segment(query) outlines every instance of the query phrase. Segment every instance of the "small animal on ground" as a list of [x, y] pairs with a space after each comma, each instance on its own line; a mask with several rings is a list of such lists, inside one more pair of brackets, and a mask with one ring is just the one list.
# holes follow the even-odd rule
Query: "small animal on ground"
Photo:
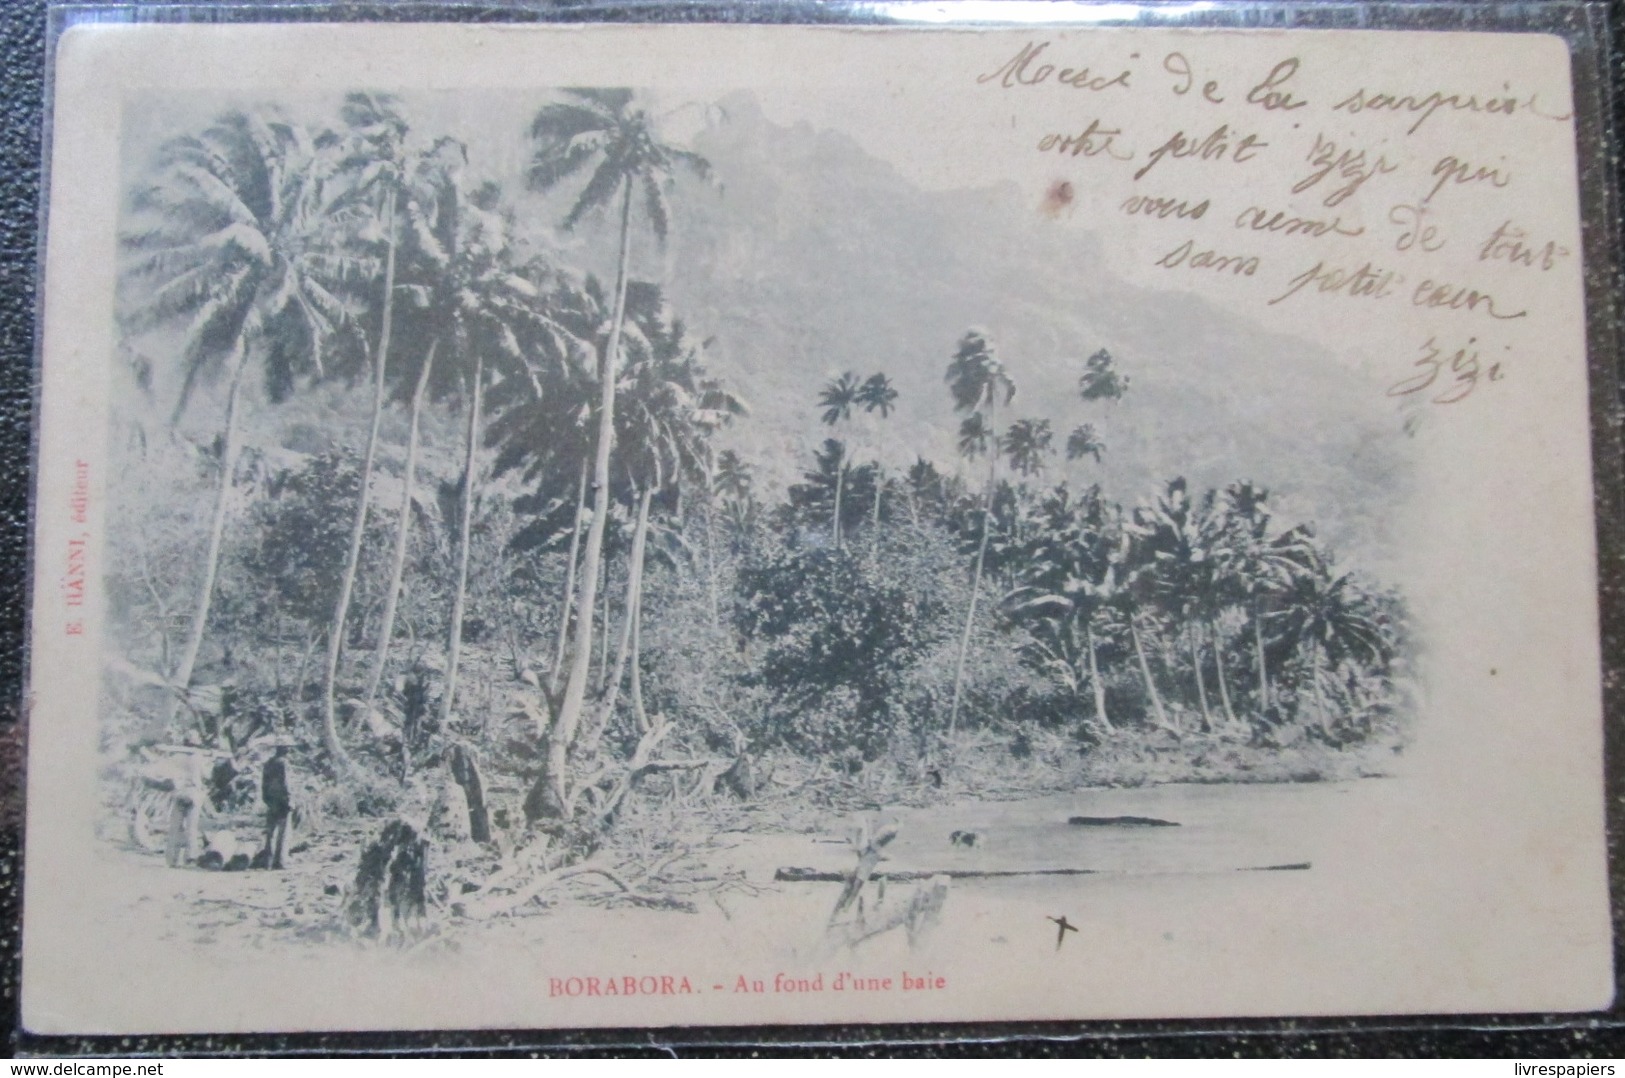
[[975, 831], [955, 830], [949, 836], [950, 844], [957, 847], [973, 848], [977, 845], [980, 836]]

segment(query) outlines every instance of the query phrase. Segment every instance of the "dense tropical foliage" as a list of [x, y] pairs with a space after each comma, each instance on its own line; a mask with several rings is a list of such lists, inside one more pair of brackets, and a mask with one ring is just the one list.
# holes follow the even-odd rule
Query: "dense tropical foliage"
[[[1308, 523], [1277, 520], [1267, 490], [1248, 479], [1201, 491], [1177, 476], [1125, 505], [1107, 496], [1092, 473], [1109, 452], [1097, 429], [1146, 357], [1038, 357], [1077, 370], [1076, 427], [1022, 414], [1019, 389], [989, 329], [945, 326], [940, 424], [956, 428], [960, 460], [900, 459], [885, 431], [899, 396], [886, 372], [835, 374], [807, 404], [807, 433], [820, 443], [782, 490], [760, 482], [745, 392], [708, 371], [706, 349], [653, 277], [655, 247], [681, 222], [684, 198], [716, 198], [705, 160], [661, 141], [657, 122], [628, 90], [570, 90], [535, 114], [526, 183], [568, 205], [558, 221], [523, 220], [510, 193], [478, 176], [461, 142], [423, 136], [389, 98], [352, 94], [328, 131], [312, 132], [269, 111], [234, 112], [165, 146], [129, 206], [121, 306], [131, 374], [170, 419], [153, 425], [124, 417], [130, 472], [115, 510], [114, 645], [122, 654], [113, 740], [200, 743], [253, 757], [256, 738], [291, 735], [335, 811], [382, 812], [407, 803], [442, 773], [479, 774], [498, 832], [579, 852], [596, 846], [637, 799], [697, 790], [709, 797], [764, 797], [774, 774], [800, 776], [797, 796], [824, 797], [833, 783], [962, 790], [1039, 743], [1068, 747], [1051, 761], [1055, 782], [1113, 779], [1089, 763], [1151, 748], [1186, 761], [1218, 744], [1260, 762], [1296, 743], [1335, 751], [1394, 739], [1410, 648], [1402, 600], [1343, 565]], [[573, 270], [550, 254], [561, 229], [593, 234], [615, 252], [612, 282]]]

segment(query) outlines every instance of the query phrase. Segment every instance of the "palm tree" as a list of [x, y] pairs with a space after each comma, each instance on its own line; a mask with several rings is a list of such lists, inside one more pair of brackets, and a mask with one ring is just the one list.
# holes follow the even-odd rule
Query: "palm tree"
[[[1078, 383], [1079, 396], [1085, 403], [1120, 400], [1128, 391], [1129, 379], [1117, 370], [1113, 358], [1107, 350], [1101, 349], [1089, 357]], [[1068, 461], [1078, 461], [1087, 456], [1100, 463], [1105, 446], [1092, 423], [1083, 423], [1074, 429], [1069, 436], [1066, 447]]]
[[[545, 486], [564, 483], [573, 474], [575, 503], [554, 659], [549, 672], [548, 692], [556, 694], [565, 669], [575, 607], [581, 548], [590, 521], [586, 501], [594, 455], [595, 411], [600, 396], [597, 373], [613, 322], [612, 301], [597, 278], [589, 275], [581, 286], [562, 281], [544, 301], [549, 314], [580, 343], [567, 366], [555, 372], [546, 392], [539, 394], [516, 382], [497, 391], [496, 413], [487, 440], [500, 447], [492, 469], [497, 476], [517, 468], [525, 481]], [[663, 302], [657, 287], [643, 282], [629, 282], [625, 304], [628, 334], [636, 343], [641, 340], [639, 327], [658, 317]]]
[[1223, 492], [1222, 525], [1223, 535], [1215, 565], [1216, 582], [1233, 603], [1242, 607], [1251, 623], [1257, 682], [1258, 714], [1266, 717], [1272, 704], [1267, 661], [1265, 624], [1273, 604], [1290, 589], [1297, 576], [1314, 570], [1318, 559], [1311, 530], [1302, 525], [1271, 536], [1267, 490], [1245, 481], [1228, 485]]
[[1091, 684], [1095, 722], [1106, 734], [1116, 730], [1107, 713], [1104, 685], [1099, 666], [1095, 624], [1115, 595], [1117, 571], [1112, 556], [1117, 540], [1108, 506], [1096, 486], [1075, 499], [1064, 484], [1048, 495], [1040, 509], [1040, 524], [1026, 554], [1021, 584], [1005, 601], [1006, 610], [1014, 619], [1030, 621], [1041, 667], [1058, 672], [1064, 682], [1076, 693], [1082, 672]]
[[741, 500], [751, 495], [754, 483], [753, 468], [733, 450], [725, 450], [716, 457], [715, 474], [715, 484], [718, 494], [728, 500]]
[[757, 519], [758, 505], [754, 492], [753, 468], [733, 450], [725, 450], [716, 457], [714, 479], [714, 491], [722, 500], [723, 518], [730, 552], [737, 556], [745, 549]]
[[1226, 673], [1226, 642], [1220, 617], [1229, 605], [1236, 586], [1229, 573], [1238, 561], [1232, 545], [1235, 535], [1226, 508], [1217, 506], [1218, 492], [1209, 489], [1201, 500], [1196, 519], [1197, 544], [1205, 563], [1201, 590], [1194, 598], [1195, 624], [1205, 628], [1212, 641], [1221, 706], [1228, 725], [1233, 728], [1238, 725]]
[[996, 434], [986, 416], [980, 413], [976, 413], [964, 418], [961, 422], [957, 436], [956, 445], [959, 455], [969, 461], [973, 461], [993, 452], [997, 441]]
[[[899, 395], [885, 374], [875, 373], [867, 379], [857, 393], [857, 401], [868, 415], [878, 414], [881, 420], [888, 418], [894, 408]], [[871, 519], [871, 555], [878, 551], [881, 500], [884, 488], [884, 478], [878, 445], [876, 451], [873, 507]]]
[[1161, 566], [1154, 549], [1141, 531], [1133, 527], [1124, 527], [1121, 532], [1120, 545], [1113, 562], [1120, 568], [1119, 577], [1121, 584], [1114, 597], [1128, 628], [1145, 689], [1158, 726], [1178, 734], [1179, 730], [1170, 722], [1146, 655], [1140, 621], [1141, 611], [1154, 605], [1159, 588], [1158, 573]]
[[634, 107], [630, 89], [580, 89], [567, 90], [567, 100], [544, 106], [534, 118], [530, 132], [536, 146], [526, 175], [532, 190], [548, 191], [598, 161], [562, 224], [569, 230], [594, 211], [619, 201], [619, 243], [614, 303], [608, 338], [599, 356], [600, 406], [593, 468], [594, 506], [581, 568], [573, 651], [564, 694], [549, 732], [546, 767], [526, 803], [527, 817], [562, 817], [566, 809], [567, 751], [582, 717], [590, 668], [593, 615], [610, 493], [610, 460], [615, 431], [614, 409], [629, 273], [633, 196], [641, 191], [648, 223], [657, 240], [663, 241], [669, 226], [666, 190], [680, 167], [705, 179], [710, 167], [702, 157], [661, 143], [648, 113]]
[[1134, 527], [1157, 564], [1153, 579], [1167, 608], [1183, 621], [1205, 731], [1211, 732], [1214, 726], [1203, 674], [1200, 625], [1214, 595], [1213, 564], [1204, 545], [1203, 513], [1191, 501], [1185, 479], [1181, 477], [1168, 482], [1163, 493], [1152, 503], [1134, 510]]
[[1099, 464], [1106, 448], [1104, 442], [1100, 440], [1093, 425], [1085, 422], [1070, 432], [1066, 446], [1066, 456], [1069, 461], [1076, 461], [1086, 457], [1091, 457]]
[[1021, 419], [1012, 423], [1000, 440], [1003, 453], [1009, 461], [1011, 470], [1025, 477], [1032, 478], [1042, 473], [1048, 457], [1053, 454], [1053, 435], [1049, 421], [1042, 419]]
[[1079, 378], [1078, 388], [1081, 399], [1087, 402], [1120, 400], [1127, 392], [1131, 380], [1116, 370], [1114, 359], [1106, 349], [1100, 349], [1087, 359], [1084, 373]]
[[[438, 240], [425, 248], [424, 239], [435, 239], [434, 230], [422, 222], [422, 203], [437, 204], [435, 189], [446, 184], [445, 174], [462, 156], [461, 144], [444, 137], [427, 147], [413, 148], [408, 143], [409, 128], [392, 94], [354, 93], [347, 95], [340, 114], [346, 125], [345, 155], [340, 167], [352, 183], [352, 197], [377, 200], [364, 225], [364, 238], [385, 248], [379, 339], [373, 364], [374, 400], [363, 471], [364, 475], [352, 533], [345, 585], [335, 611], [334, 632], [341, 634], [359, 561], [381, 413], [391, 394], [407, 401], [409, 419], [401, 498], [378, 636], [361, 701], [361, 714], [371, 712], [387, 663], [402, 585], [414, 506], [421, 414], [426, 398], [450, 391], [446, 377], [434, 381], [441, 338], [422, 316], [438, 271]], [[404, 296], [408, 299], [406, 317], [409, 340], [425, 342], [422, 350], [404, 356], [404, 366], [390, 367], [389, 349], [394, 327], [401, 319], [395, 303]], [[331, 705], [337, 669], [337, 652], [330, 652], [325, 693]]]
[[1389, 645], [1375, 607], [1354, 576], [1348, 572], [1334, 577], [1323, 561], [1313, 571], [1300, 573], [1283, 599], [1285, 620], [1300, 647], [1309, 654], [1309, 677], [1321, 731], [1329, 735], [1334, 727], [1326, 704], [1322, 676], [1327, 669], [1335, 670], [1346, 657], [1380, 664], [1388, 658]]
[[947, 501], [943, 477], [934, 464], [921, 456], [917, 456], [916, 461], [909, 468], [904, 478], [904, 490], [908, 500], [911, 519], [916, 526], [920, 523], [920, 512], [922, 504], [929, 508], [934, 508], [940, 520]]
[[[999, 439], [999, 447], [1014, 473], [1028, 480], [1040, 476], [1047, 467], [1048, 458], [1053, 454], [1053, 434], [1049, 421], [1040, 419], [1023, 419], [1013, 422]], [[1007, 494], [1008, 526], [997, 545], [994, 562], [1006, 570], [1008, 586], [1014, 586], [1015, 575], [1025, 554], [1027, 525], [1030, 521], [1032, 506], [1031, 494], [1027, 483], [1016, 485], [1006, 484], [1003, 493]]]
[[640, 733], [648, 733], [651, 727], [641, 693], [640, 636], [644, 573], [652, 499], [667, 489], [675, 489], [684, 474], [695, 475], [703, 466], [709, 436], [746, 411], [741, 401], [703, 373], [697, 349], [688, 342], [683, 322], [670, 318], [656, 292], [655, 316], [644, 326], [629, 353], [617, 418], [617, 443], [623, 446], [622, 459], [636, 508], [628, 565], [622, 632], [612, 673], [605, 681], [597, 718], [584, 740], [589, 756], [614, 709], [624, 672], [631, 665], [629, 696]]
[[991, 525], [992, 501], [996, 481], [999, 452], [993, 433], [996, 428], [996, 412], [1001, 402], [1008, 406], [1015, 394], [1015, 386], [983, 333], [972, 329], [961, 338], [945, 376], [956, 411], [965, 415], [961, 428], [959, 444], [962, 455], [986, 453], [989, 459], [989, 469], [983, 507], [981, 535], [973, 572], [973, 585], [957, 658], [948, 732], [950, 740], [955, 732], [962, 695], [964, 670], [972, 634]]
[[565, 368], [578, 343], [545, 309], [538, 265], [518, 266], [509, 238], [510, 223], [501, 203], [500, 189], [489, 181], [465, 192], [460, 169], [452, 168], [436, 195], [442, 253], [438, 303], [446, 349], [467, 372], [463, 388], [467, 425], [445, 680], [440, 707], [442, 727], [449, 725], [454, 711], [475, 497], [479, 484], [478, 465], [482, 436], [482, 409], [489, 359], [501, 375], [523, 382], [539, 395], [546, 393], [541, 372]]
[[[354, 93], [346, 96], [340, 115], [347, 126], [347, 152], [338, 167], [352, 185], [352, 197], [366, 205], [365, 230], [384, 246], [379, 329], [372, 361], [373, 399], [351, 532], [328, 638], [323, 687], [324, 729], [333, 727], [336, 684], [344, 631], [361, 557], [378, 438], [387, 392], [387, 365], [392, 332], [398, 240], [397, 205], [406, 171], [405, 138], [408, 128], [390, 96]], [[363, 707], [370, 709], [377, 682], [377, 677], [370, 679]], [[375, 675], [381, 676], [384, 648], [382, 644], [375, 650]], [[341, 749], [334, 758], [341, 765], [348, 762]], [[392, 621], [394, 595], [387, 600]]]
[[[170, 140], [158, 153], [156, 179], [133, 192], [132, 209], [139, 225], [120, 238], [125, 251], [126, 330], [133, 334], [166, 325], [180, 330], [179, 385], [171, 420], [178, 424], [203, 383], [224, 379], [228, 389], [217, 445], [218, 474], [206, 548], [188, 635], [168, 680], [179, 693], [188, 693], [207, 626], [218, 572], [227, 512], [240, 450], [241, 396], [249, 369], [257, 364], [272, 403], [286, 398], [300, 373], [325, 374], [324, 351], [339, 331], [356, 329], [348, 287], [372, 276], [366, 259], [321, 243], [329, 233], [332, 205], [325, 180], [325, 162], [305, 130], [268, 112], [234, 111], [221, 116], [202, 132]], [[336, 761], [344, 756], [334, 736], [327, 747]]]
[[[416, 417], [434, 375], [445, 393], [455, 388], [462, 400], [467, 422], [455, 520], [453, 584], [447, 631], [445, 675], [439, 707], [442, 727], [448, 725], [454, 712], [458, 685], [472, 520], [477, 492], [485, 390], [493, 375], [542, 394], [547, 373], [565, 367], [580, 342], [544, 309], [546, 267], [520, 263], [510, 239], [512, 228], [497, 185], [468, 179], [466, 148], [454, 139], [440, 139], [417, 163], [402, 217], [404, 261], [400, 291], [407, 301], [398, 313], [411, 337], [428, 343], [413, 391], [413, 427], [403, 499], [403, 528], [411, 514]], [[397, 567], [404, 552], [404, 538], [397, 536]], [[392, 574], [389, 596], [398, 595], [398, 578]], [[378, 646], [387, 648], [390, 636], [382, 635]]]
[[[836, 426], [850, 421], [854, 408], [861, 402], [862, 384], [855, 373], [848, 371], [826, 384], [819, 394], [818, 404], [822, 408], [821, 421], [834, 432]], [[835, 438], [840, 454], [835, 463], [836, 479], [832, 520], [832, 542], [838, 550], [842, 541], [841, 517], [844, 482], [848, 470], [844, 442]]]

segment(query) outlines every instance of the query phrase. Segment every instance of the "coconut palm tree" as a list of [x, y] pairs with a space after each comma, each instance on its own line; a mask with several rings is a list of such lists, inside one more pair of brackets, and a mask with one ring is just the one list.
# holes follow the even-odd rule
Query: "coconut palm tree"
[[[383, 247], [379, 326], [372, 360], [373, 399], [350, 538], [329, 631], [322, 688], [324, 716], [333, 716], [340, 653], [361, 555], [369, 504], [378, 437], [388, 389], [387, 366], [392, 334], [398, 241], [397, 208], [407, 168], [405, 142], [408, 126], [390, 95], [353, 93], [346, 96], [340, 114], [346, 126], [344, 138], [345, 152], [338, 166], [341, 177], [351, 184], [350, 197], [363, 207], [362, 238]], [[370, 710], [385, 649], [381, 643], [374, 655], [375, 676], [370, 679], [363, 706]], [[348, 762], [342, 751], [334, 754], [336, 763]], [[390, 596], [390, 614], [392, 620], [394, 595]]]
[[[333, 204], [326, 161], [307, 131], [269, 111], [232, 111], [221, 116], [201, 132], [175, 138], [159, 149], [154, 180], [135, 189], [130, 202], [135, 226], [123, 235], [124, 328], [132, 336], [163, 326], [179, 332], [178, 377], [171, 422], [179, 424], [204, 384], [225, 381], [227, 389], [216, 454], [218, 465], [214, 501], [189, 632], [168, 679], [179, 693], [188, 693], [206, 630], [219, 568], [226, 518], [239, 456], [242, 396], [250, 369], [256, 368], [272, 403], [289, 396], [299, 375], [329, 373], [324, 353], [341, 333], [358, 341], [353, 290], [375, 274], [367, 258], [331, 245]], [[332, 737], [327, 746], [336, 760], [343, 754]]]
[[1206, 632], [1213, 645], [1216, 678], [1222, 711], [1230, 728], [1238, 726], [1226, 672], [1226, 643], [1221, 617], [1230, 605], [1235, 588], [1228, 574], [1238, 559], [1232, 545], [1235, 535], [1226, 511], [1218, 505], [1219, 493], [1210, 489], [1201, 497], [1196, 516], [1197, 543], [1205, 562], [1201, 589], [1193, 598], [1194, 624]]
[[[1118, 371], [1111, 354], [1102, 348], [1089, 357], [1078, 383], [1079, 396], [1086, 403], [1119, 400], [1126, 394], [1130, 380]], [[1086, 422], [1075, 428], [1069, 435], [1066, 447], [1066, 456], [1069, 461], [1077, 461], [1090, 456], [1099, 464], [1105, 447], [1093, 424]]]
[[636, 343], [642, 345], [629, 351], [617, 419], [617, 443], [623, 446], [622, 462], [636, 506], [628, 566], [622, 632], [612, 673], [605, 681], [592, 740], [608, 725], [627, 666], [631, 664], [629, 698], [641, 733], [651, 729], [641, 693], [640, 636], [645, 564], [652, 498], [703, 470], [710, 436], [746, 411], [743, 402], [705, 374], [696, 348], [688, 341], [683, 323], [671, 317], [656, 294], [655, 315], [641, 330]]
[[1121, 529], [1118, 549], [1113, 559], [1120, 584], [1112, 598], [1129, 630], [1130, 638], [1156, 724], [1160, 727], [1178, 734], [1180, 729], [1171, 723], [1150, 667], [1143, 641], [1142, 618], [1147, 612], [1154, 613], [1158, 595], [1162, 591], [1159, 574], [1163, 564], [1143, 532], [1125, 522], [1125, 526]]
[[436, 194], [443, 261], [439, 287], [430, 302], [440, 308], [445, 352], [456, 358], [465, 375], [462, 393], [467, 421], [445, 678], [440, 707], [442, 725], [449, 725], [454, 709], [463, 626], [472, 519], [479, 480], [478, 466], [482, 439], [483, 395], [493, 367], [498, 377], [515, 379], [539, 395], [546, 393], [542, 373], [566, 368], [579, 343], [548, 311], [542, 301], [546, 283], [537, 279], [545, 271], [534, 264], [520, 266], [509, 239], [511, 227], [496, 184], [485, 182], [465, 191], [460, 170], [451, 169]]
[[[413, 339], [429, 343], [413, 394], [419, 406], [433, 372], [446, 392], [455, 391], [462, 401], [466, 424], [455, 524], [451, 605], [447, 628], [445, 675], [440, 702], [440, 724], [448, 726], [454, 712], [458, 685], [472, 520], [478, 488], [485, 392], [491, 379], [512, 380], [538, 394], [544, 393], [544, 373], [564, 368], [580, 342], [546, 310], [547, 268], [520, 260], [511, 240], [512, 224], [497, 185], [468, 177], [466, 148], [456, 140], [441, 139], [419, 163], [402, 220], [407, 257], [400, 288], [405, 301], [397, 314]], [[413, 476], [407, 475], [403, 508], [409, 517]]]
[[1257, 685], [1257, 712], [1262, 717], [1267, 716], [1272, 703], [1266, 651], [1266, 621], [1281, 595], [1286, 593], [1300, 574], [1313, 571], [1318, 559], [1311, 530], [1303, 525], [1272, 535], [1267, 490], [1245, 480], [1226, 487], [1223, 493], [1222, 521], [1223, 539], [1218, 545], [1215, 566], [1215, 582], [1231, 603], [1241, 607], [1251, 625]]
[[[397, 318], [397, 301], [404, 292], [422, 295], [424, 275], [435, 272], [413, 235], [425, 230], [403, 227], [424, 189], [443, 174], [447, 160], [460, 155], [460, 144], [444, 138], [424, 148], [409, 143], [410, 128], [393, 95], [357, 92], [347, 95], [339, 112], [345, 126], [341, 136], [340, 176], [350, 184], [350, 199], [365, 206], [360, 239], [383, 248], [383, 271], [380, 286], [380, 328], [372, 364], [373, 405], [363, 463], [363, 474], [344, 577], [334, 615], [332, 634], [342, 635], [359, 563], [382, 413], [392, 394], [408, 402], [409, 420], [402, 493], [378, 638], [361, 698], [361, 713], [371, 712], [385, 668], [397, 613], [412, 518], [421, 410], [433, 387], [443, 396], [446, 387], [431, 383], [440, 342], [437, 335], [425, 332], [420, 319], [408, 319], [413, 341], [427, 344], [409, 351], [401, 365], [392, 368], [390, 350]], [[323, 691], [332, 706], [339, 653], [330, 647]], [[400, 270], [403, 259], [409, 264], [403, 282]]]
[[1028, 549], [1020, 584], [1003, 603], [1011, 618], [1029, 625], [1040, 667], [1056, 674], [1075, 693], [1085, 677], [1092, 688], [1095, 724], [1106, 734], [1116, 730], [1107, 713], [1104, 684], [1099, 665], [1095, 625], [1115, 594], [1117, 570], [1112, 556], [1118, 542], [1110, 509], [1096, 486], [1075, 498], [1064, 484], [1049, 494], [1039, 508], [1039, 525]]
[[1099, 464], [1106, 448], [1105, 444], [1099, 437], [1094, 426], [1089, 423], [1084, 423], [1075, 428], [1069, 435], [1066, 445], [1066, 456], [1069, 461], [1076, 461], [1090, 456]]
[[1282, 600], [1287, 629], [1299, 642], [1300, 651], [1306, 652], [1310, 668], [1308, 674], [1318, 722], [1323, 733], [1330, 736], [1334, 726], [1325, 698], [1323, 674], [1335, 670], [1346, 659], [1379, 664], [1387, 662], [1391, 648], [1374, 603], [1352, 574], [1333, 575], [1328, 565], [1321, 561], [1314, 571], [1300, 573]]
[[759, 506], [755, 495], [753, 467], [733, 450], [725, 450], [716, 456], [714, 482], [716, 494], [722, 499], [722, 514], [728, 550], [736, 557], [745, 550], [758, 520]]
[[629, 279], [633, 196], [640, 193], [649, 228], [662, 242], [668, 230], [667, 190], [680, 168], [705, 179], [710, 166], [703, 158], [660, 142], [652, 118], [635, 104], [630, 89], [571, 89], [564, 100], [544, 106], [533, 119], [530, 132], [536, 146], [527, 171], [527, 183], [533, 190], [550, 191], [593, 164], [593, 168], [562, 224], [572, 229], [593, 211], [618, 203], [619, 224], [617, 274], [609, 335], [600, 357], [598, 377], [600, 400], [593, 468], [594, 509], [582, 559], [573, 648], [564, 694], [549, 732], [546, 766], [525, 804], [528, 818], [565, 813], [567, 753], [582, 717], [590, 668], [593, 615], [610, 493], [610, 460], [615, 431], [614, 408]]
[[[848, 371], [827, 383], [819, 393], [818, 404], [822, 409], [821, 420], [834, 433], [837, 427], [851, 420], [854, 408], [861, 403], [862, 383], [855, 373]], [[848, 468], [844, 441], [836, 438], [835, 443], [839, 450], [839, 456], [835, 462], [836, 478], [832, 519], [832, 542], [838, 550], [842, 542], [841, 516], [842, 512], [842, 497]]]
[[[487, 439], [499, 449], [492, 468], [496, 476], [517, 469], [525, 482], [537, 484], [540, 489], [557, 488], [573, 479], [575, 502], [554, 658], [549, 673], [549, 692], [556, 694], [565, 669], [575, 607], [582, 541], [589, 527], [587, 497], [594, 455], [597, 404], [601, 396], [596, 378], [613, 323], [612, 300], [597, 278], [589, 275], [581, 285], [561, 281], [545, 300], [548, 313], [580, 343], [567, 366], [556, 371], [546, 393], [538, 394], [516, 381], [496, 391], [494, 416]], [[662, 299], [655, 285], [630, 281], [626, 298], [627, 334], [638, 347], [642, 327], [659, 316]], [[519, 542], [535, 544], [537, 537], [523, 532]]]
[[973, 572], [973, 585], [956, 663], [953, 693], [947, 732], [950, 740], [955, 732], [962, 696], [964, 670], [973, 629], [991, 525], [992, 505], [999, 455], [995, 437], [997, 408], [1002, 404], [1008, 406], [1015, 396], [1015, 385], [994, 353], [992, 345], [981, 331], [970, 330], [961, 339], [945, 375], [955, 410], [963, 415], [959, 443], [961, 455], [986, 454], [990, 463], [984, 499], [981, 534]]
[[[884, 373], [875, 373], [865, 380], [857, 394], [857, 402], [868, 416], [878, 414], [880, 421], [888, 418], [895, 406], [899, 394]], [[878, 551], [881, 500], [884, 488], [884, 478], [878, 445], [876, 451], [873, 506], [871, 520], [871, 555]]]
[[1191, 502], [1186, 481], [1181, 477], [1168, 482], [1163, 492], [1151, 503], [1134, 510], [1133, 527], [1158, 565], [1153, 578], [1166, 608], [1182, 621], [1190, 654], [1204, 731], [1212, 732], [1213, 720], [1202, 669], [1201, 624], [1215, 593], [1213, 575], [1214, 565], [1204, 545], [1203, 511]]
[[1053, 434], [1049, 421], [1042, 419], [1020, 419], [1011, 424], [1000, 440], [1000, 447], [1013, 472], [1028, 478], [1040, 475], [1046, 466], [1047, 458], [1053, 454]]

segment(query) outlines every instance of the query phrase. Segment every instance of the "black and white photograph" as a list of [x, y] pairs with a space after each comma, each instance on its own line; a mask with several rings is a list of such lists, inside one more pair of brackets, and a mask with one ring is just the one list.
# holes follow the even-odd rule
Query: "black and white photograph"
[[1003, 29], [983, 33], [750, 27], [146, 27], [74, 29], [61, 48], [47, 253], [23, 1012], [43, 1032], [605, 1026], [1592, 1009], [1611, 998], [1582, 270], [1568, 73], [1562, 43], [1531, 35]]

